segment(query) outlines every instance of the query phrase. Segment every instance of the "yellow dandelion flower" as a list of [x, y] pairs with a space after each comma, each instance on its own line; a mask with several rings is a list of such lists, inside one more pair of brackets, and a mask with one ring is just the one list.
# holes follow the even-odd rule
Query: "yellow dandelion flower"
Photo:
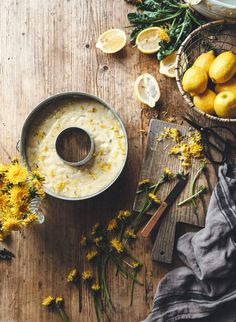
[[92, 232], [91, 233], [92, 235], [96, 235], [100, 227], [100, 225], [101, 224], [97, 223], [92, 227]]
[[161, 202], [161, 201], [156, 195], [152, 193], [148, 193], [148, 196], [151, 201], [157, 204], [160, 204]]
[[0, 175], [4, 174], [7, 170], [8, 172], [9, 166], [10, 165], [0, 164], [0, 165]]
[[97, 256], [98, 252], [96, 251], [91, 251], [87, 253], [86, 257], [88, 261], [91, 261]]
[[89, 270], [87, 270], [82, 273], [82, 278], [84, 281], [88, 281], [92, 279], [93, 277], [93, 275], [91, 271]]
[[169, 179], [173, 178], [174, 177], [174, 173], [167, 167], [165, 167], [163, 172], [165, 177]]
[[103, 237], [101, 236], [94, 238], [94, 242], [98, 248], [100, 246], [101, 242], [103, 239]]
[[12, 187], [10, 191], [10, 199], [11, 203], [16, 204], [20, 204], [29, 198], [29, 190], [27, 186], [25, 185], [18, 186], [16, 185]]
[[2, 177], [0, 180], [1, 180], [0, 183], [0, 191], [4, 191], [5, 190], [6, 191], [10, 188], [7, 186], [7, 182], [4, 181]]
[[107, 231], [113, 231], [118, 227], [117, 220], [116, 219], [112, 219], [112, 221], [111, 219], [107, 226]]
[[8, 206], [9, 196], [8, 198], [7, 194], [1, 194], [0, 197], [0, 210], [4, 211], [5, 210], [6, 210]]
[[29, 214], [27, 218], [23, 220], [23, 225], [26, 226], [30, 225], [30, 224], [38, 221], [38, 216], [35, 214]]
[[15, 184], [23, 183], [27, 178], [29, 174], [27, 169], [23, 166], [22, 166], [17, 163], [9, 166], [8, 173], [7, 171], [6, 176], [10, 183]]
[[42, 199], [45, 197], [45, 191], [44, 193], [42, 182], [37, 179], [33, 179], [31, 182], [31, 186], [36, 195]]
[[58, 307], [62, 307], [64, 303], [64, 299], [62, 297], [58, 296], [57, 298], [56, 296], [55, 303], [56, 303]]
[[23, 203], [25, 204], [16, 204], [10, 209], [13, 216], [17, 217], [15, 218], [20, 218], [24, 215], [29, 213], [30, 212], [29, 205], [28, 203]]
[[55, 300], [55, 298], [51, 296], [46, 297], [42, 302], [42, 305], [45, 306], [49, 307], [50, 306], [53, 304], [54, 304]]
[[141, 263], [136, 261], [133, 261], [131, 264], [134, 269], [136, 269], [140, 267], [141, 265]]
[[2, 231], [4, 231], [9, 232], [14, 230], [15, 231], [19, 230], [22, 226], [22, 220], [17, 220], [19, 219], [8, 217], [10, 218], [8, 218], [3, 222], [2, 227]]
[[80, 243], [81, 245], [85, 247], [86, 245], [87, 247], [87, 237], [83, 235], [81, 238]]
[[150, 179], [144, 179], [140, 181], [139, 180], [138, 187], [141, 188], [142, 188], [146, 186], [150, 185], [151, 181], [150, 183]]
[[96, 292], [100, 291], [100, 287], [98, 283], [93, 283], [91, 286], [91, 290], [96, 293]]
[[41, 175], [41, 173], [37, 170], [33, 170], [31, 173], [32, 178], [35, 179], [36, 179], [42, 182], [45, 181], [45, 177]]
[[131, 216], [131, 212], [127, 210], [119, 210], [118, 215], [118, 219], [126, 219]]
[[112, 239], [110, 243], [111, 243], [111, 245], [118, 253], [122, 253], [124, 249], [124, 248], [121, 242], [116, 238], [115, 238], [113, 239]]
[[133, 230], [129, 229], [128, 228], [125, 232], [125, 237], [128, 238], [135, 239], [137, 237]]
[[11, 161], [12, 164], [16, 164], [19, 163], [19, 158], [16, 156], [12, 158]]
[[77, 269], [73, 269], [67, 276], [67, 282], [77, 282], [79, 278], [79, 275]]
[[169, 43], [171, 39], [170, 38], [168, 34], [165, 29], [161, 28], [160, 28], [158, 32], [158, 35], [161, 40], [165, 42]]

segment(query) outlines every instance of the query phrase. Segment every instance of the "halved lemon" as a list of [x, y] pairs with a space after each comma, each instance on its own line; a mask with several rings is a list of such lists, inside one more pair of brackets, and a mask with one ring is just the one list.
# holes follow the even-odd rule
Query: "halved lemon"
[[100, 35], [96, 44], [96, 47], [100, 49], [105, 53], [109, 53], [110, 54], [115, 53], [119, 51], [125, 46], [127, 39], [126, 35], [124, 31], [120, 29], [110, 29]]
[[156, 104], [160, 97], [160, 89], [158, 84], [155, 78], [151, 75], [147, 73], [146, 73], [142, 75], [141, 75], [136, 79], [134, 87], [134, 95], [137, 100], [142, 103], [148, 105], [148, 106], [153, 108]]
[[171, 78], [175, 78], [176, 76], [175, 72], [176, 62], [177, 54], [178, 53], [174, 52], [172, 54], [166, 57], [162, 60], [160, 61], [159, 72], [164, 75]]
[[151, 27], [144, 30], [139, 33], [136, 39], [136, 45], [139, 50], [143, 53], [148, 54], [152, 54], [158, 52], [159, 48], [160, 50], [160, 46], [159, 44], [161, 40], [159, 36], [160, 28], [158, 27]]

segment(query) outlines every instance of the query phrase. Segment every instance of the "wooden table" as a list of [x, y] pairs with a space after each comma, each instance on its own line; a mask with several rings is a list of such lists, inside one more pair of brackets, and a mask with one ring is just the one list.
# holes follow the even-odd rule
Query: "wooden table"
[[[89, 231], [90, 227], [98, 221], [105, 222], [120, 208], [132, 208], [135, 190], [139, 174], [145, 141], [145, 134], [142, 130], [147, 130], [149, 119], [158, 115], [162, 118], [162, 112], [167, 111], [167, 116], [176, 116], [178, 122], [182, 114], [188, 110], [177, 88], [175, 80], [158, 75], [158, 63], [155, 57], [142, 54], [128, 44], [120, 54], [106, 55], [95, 48], [96, 39], [104, 31], [113, 27], [123, 28], [128, 25], [127, 12], [134, 9], [122, 0], [115, 1], [107, 0], [55, 0], [51, 1], [27, 0], [1, 0], [0, 5], [0, 33], [1, 45], [0, 56], [1, 162], [7, 162], [17, 153], [16, 146], [24, 120], [29, 113], [40, 101], [53, 94], [65, 91], [82, 91], [95, 94], [107, 101], [119, 112], [127, 129], [129, 141], [129, 153], [127, 165], [121, 177], [114, 186], [102, 195], [91, 200], [76, 203], [64, 202], [48, 197], [44, 204], [46, 219], [44, 225], [36, 225], [26, 231], [13, 234], [11, 240], [1, 246], [9, 247], [17, 257], [11, 262], [0, 262], [1, 285], [0, 290], [0, 322], [56, 322], [60, 319], [41, 306], [42, 299], [48, 295], [62, 295], [65, 299], [66, 310], [72, 321], [96, 322], [92, 301], [84, 289], [83, 295], [83, 313], [79, 314], [77, 290], [66, 284], [65, 277], [70, 269], [79, 264], [82, 270], [84, 264], [79, 243], [80, 235]], [[151, 306], [154, 293], [158, 282], [165, 273], [177, 264], [176, 258], [172, 266], [153, 263], [150, 258], [151, 245], [149, 241], [139, 240], [135, 245], [133, 251], [145, 265], [140, 276], [144, 283], [144, 287], [136, 286], [133, 307], [128, 306], [130, 285], [121, 276], [115, 277], [114, 271], [110, 273], [110, 285], [117, 310], [112, 317], [111, 322], [125, 321], [135, 322], [145, 318]], [[142, 110], [133, 97], [133, 83], [139, 74], [150, 71], [159, 81], [161, 92], [161, 99], [157, 110]]]

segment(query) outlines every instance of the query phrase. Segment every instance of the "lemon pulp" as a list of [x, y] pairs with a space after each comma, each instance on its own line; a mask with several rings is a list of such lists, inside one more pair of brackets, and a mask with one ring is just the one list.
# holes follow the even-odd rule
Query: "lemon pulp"
[[160, 62], [159, 72], [164, 75], [171, 78], [175, 78], [176, 74], [175, 75], [176, 60], [177, 56], [176, 52], [173, 52], [172, 54], [166, 57], [162, 60]]
[[96, 47], [100, 49], [105, 53], [115, 53], [122, 49], [125, 46], [127, 38], [125, 33], [123, 30], [117, 29], [110, 29], [100, 35], [96, 44]]
[[134, 94], [137, 100], [144, 104], [148, 105], [150, 107], [155, 107], [156, 104], [160, 97], [160, 91], [159, 86], [155, 78], [151, 75], [147, 73], [146, 73], [142, 75], [141, 75], [136, 79], [134, 89]]
[[160, 28], [158, 27], [150, 27], [140, 32], [137, 37], [136, 41], [136, 45], [139, 50], [143, 53], [148, 54], [156, 53], [160, 48], [160, 44], [159, 44], [161, 40], [159, 36]]

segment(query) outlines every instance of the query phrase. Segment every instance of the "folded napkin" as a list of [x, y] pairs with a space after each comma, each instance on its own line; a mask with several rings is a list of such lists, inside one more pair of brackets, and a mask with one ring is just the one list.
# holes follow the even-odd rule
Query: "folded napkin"
[[154, 299], [153, 308], [150, 314], [144, 322], [170, 322], [188, 319], [202, 318], [210, 315], [218, 309], [224, 308], [230, 301], [236, 301], [236, 221], [236, 165], [230, 166], [225, 164], [219, 168], [219, 180], [212, 194], [209, 205], [206, 217], [205, 227], [196, 233], [187, 233], [179, 239], [177, 245], [178, 255], [186, 266], [178, 268], [168, 273], [161, 281], [157, 289]]

